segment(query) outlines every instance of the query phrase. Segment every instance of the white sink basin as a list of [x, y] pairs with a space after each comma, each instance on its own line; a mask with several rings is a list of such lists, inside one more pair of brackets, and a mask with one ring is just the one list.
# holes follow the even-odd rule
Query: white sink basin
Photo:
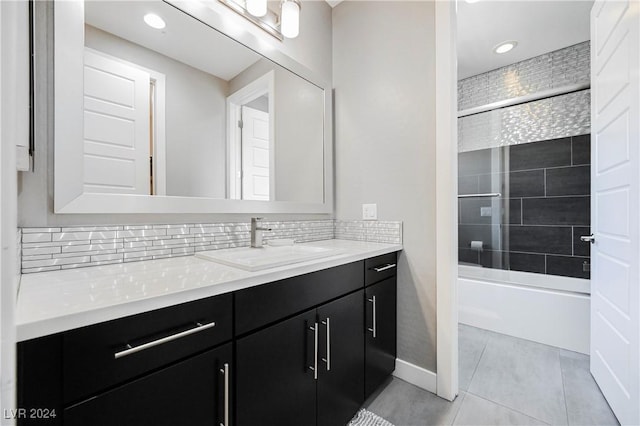
[[259, 248], [246, 247], [233, 249], [215, 250], [205, 251], [196, 253], [196, 257], [239, 268], [249, 271], [256, 271], [281, 266], [297, 263], [340, 254], [344, 250], [338, 249], [328, 248], [304, 245], [292, 245], [290, 246], [277, 246], [279, 247], [266, 246]]

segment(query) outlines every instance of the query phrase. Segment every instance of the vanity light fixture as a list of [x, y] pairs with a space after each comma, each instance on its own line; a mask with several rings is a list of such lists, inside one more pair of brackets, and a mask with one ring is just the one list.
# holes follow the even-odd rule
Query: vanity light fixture
[[143, 18], [146, 24], [155, 29], [163, 29], [167, 26], [166, 25], [165, 21], [159, 16], [153, 13], [148, 13]]
[[282, 0], [281, 7], [281, 31], [284, 36], [288, 38], [296, 38], [299, 34], [299, 20], [301, 5], [299, 0]]
[[248, 12], [252, 15], [258, 17], [264, 17], [267, 13], [267, 0], [246, 0], [246, 7]]
[[465, 0], [467, 4], [468, 3], [471, 4], [479, 2], [481, 0]]
[[297, 37], [299, 33], [299, 21], [301, 6], [300, 0], [281, 0], [279, 13], [275, 8], [269, 8], [267, 4], [267, 0], [217, 0], [221, 3], [281, 41], [286, 37], [291, 38]]
[[494, 53], [501, 54], [506, 53], [510, 51], [517, 46], [517, 42], [515, 41], [506, 41], [497, 45], [493, 48]]

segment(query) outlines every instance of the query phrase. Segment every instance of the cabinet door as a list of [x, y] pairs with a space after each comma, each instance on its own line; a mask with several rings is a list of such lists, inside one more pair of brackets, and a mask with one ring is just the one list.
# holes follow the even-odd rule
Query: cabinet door
[[396, 276], [365, 288], [365, 304], [366, 308], [365, 319], [366, 324], [365, 365], [365, 397], [370, 396], [395, 369], [396, 347]]
[[236, 377], [236, 425], [241, 426], [270, 425], [287, 426], [301, 426], [314, 425], [316, 421], [316, 382], [313, 371], [316, 342], [316, 333], [314, 329], [316, 322], [315, 310], [311, 310], [240, 339], [236, 343], [237, 372]]
[[230, 386], [232, 351], [232, 344], [230, 343], [219, 348], [212, 350], [165, 368], [66, 409], [64, 413], [64, 426], [109, 425], [153, 426], [164, 425], [170, 426], [181, 425], [225, 425], [225, 410], [230, 416], [232, 389], [225, 389], [225, 385]]
[[319, 377], [317, 388], [318, 426], [346, 425], [364, 402], [364, 311], [363, 300], [364, 290], [354, 293], [322, 306], [317, 309], [320, 329], [319, 356]]

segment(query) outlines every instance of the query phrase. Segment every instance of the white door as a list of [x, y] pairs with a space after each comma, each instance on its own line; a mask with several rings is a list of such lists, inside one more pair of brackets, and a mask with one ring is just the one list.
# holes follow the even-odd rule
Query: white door
[[640, 163], [640, 4], [637, 0], [615, 1], [596, 0], [591, 13], [592, 101], [592, 226], [595, 242], [592, 246], [591, 337], [591, 372], [621, 424], [640, 425]]
[[269, 124], [269, 114], [249, 107], [242, 106], [242, 199], [247, 200], [269, 200], [270, 189], [269, 186], [270, 179]]
[[84, 69], [84, 191], [91, 193], [115, 193], [150, 194], [150, 78], [148, 73], [135, 67], [124, 64], [89, 50], [85, 50]]

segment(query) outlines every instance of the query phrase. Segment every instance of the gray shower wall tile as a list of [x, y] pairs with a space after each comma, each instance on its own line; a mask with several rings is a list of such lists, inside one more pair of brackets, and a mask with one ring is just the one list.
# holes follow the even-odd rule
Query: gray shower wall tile
[[504, 241], [502, 246], [512, 251], [530, 253], [572, 255], [572, 228], [569, 226], [508, 226], [503, 235]]
[[521, 199], [489, 198], [464, 198], [459, 200], [459, 224], [493, 224], [498, 223], [521, 224]]
[[590, 134], [585, 134], [581, 135], [572, 137], [572, 165], [589, 165], [591, 162], [591, 151]]
[[591, 234], [591, 230], [590, 227], [573, 227], [573, 256], [579, 256], [590, 257], [591, 243], [582, 241], [580, 239], [581, 236], [587, 236]]
[[[22, 256], [20, 262], [22, 274], [156, 259], [169, 257], [193, 255], [197, 251], [213, 250], [248, 246], [250, 242], [250, 223], [222, 222], [218, 223], [161, 224], [106, 226], [91, 226], [56, 228], [18, 228], [17, 238]], [[402, 223], [390, 221], [341, 221], [327, 219], [303, 221], [263, 221], [264, 226], [273, 229], [264, 233], [264, 240], [287, 238], [300, 242], [321, 241], [335, 238], [402, 244]]]
[[509, 166], [511, 171], [566, 166], [571, 165], [571, 138], [560, 138], [511, 146], [508, 148], [509, 152]]
[[509, 197], [528, 197], [543, 196], [545, 193], [545, 179], [543, 170], [537, 169], [539, 170], [532, 170], [516, 172], [511, 172], [508, 174], [509, 182], [509, 191], [508, 193]]
[[547, 273], [550, 274], [571, 277], [588, 279], [590, 276], [590, 259], [586, 257], [566, 256], [562, 256], [546, 255], [547, 269]]
[[458, 227], [458, 248], [470, 248], [472, 241], [482, 241], [484, 250], [501, 250], [501, 225], [470, 225], [460, 224]]
[[458, 179], [458, 194], [472, 194], [479, 193], [478, 176], [460, 176]]
[[538, 169], [536, 170], [516, 171], [508, 173], [503, 173], [481, 174], [478, 176], [479, 180], [479, 193], [499, 193], [506, 197], [532, 197], [545, 195], [545, 182], [544, 169]]
[[546, 271], [545, 262], [545, 254], [540, 254], [524, 253], [504, 251], [483, 250], [480, 254], [480, 265], [489, 268], [511, 270], [525, 272], [542, 273], [543, 275]]
[[583, 196], [581, 197], [563, 197], [541, 198], [526, 198], [522, 200], [522, 216], [524, 225], [584, 225], [588, 226], [590, 223], [590, 196]]
[[590, 165], [577, 166], [546, 169], [546, 196], [553, 196], [586, 195], [590, 195], [591, 184], [590, 173]]

